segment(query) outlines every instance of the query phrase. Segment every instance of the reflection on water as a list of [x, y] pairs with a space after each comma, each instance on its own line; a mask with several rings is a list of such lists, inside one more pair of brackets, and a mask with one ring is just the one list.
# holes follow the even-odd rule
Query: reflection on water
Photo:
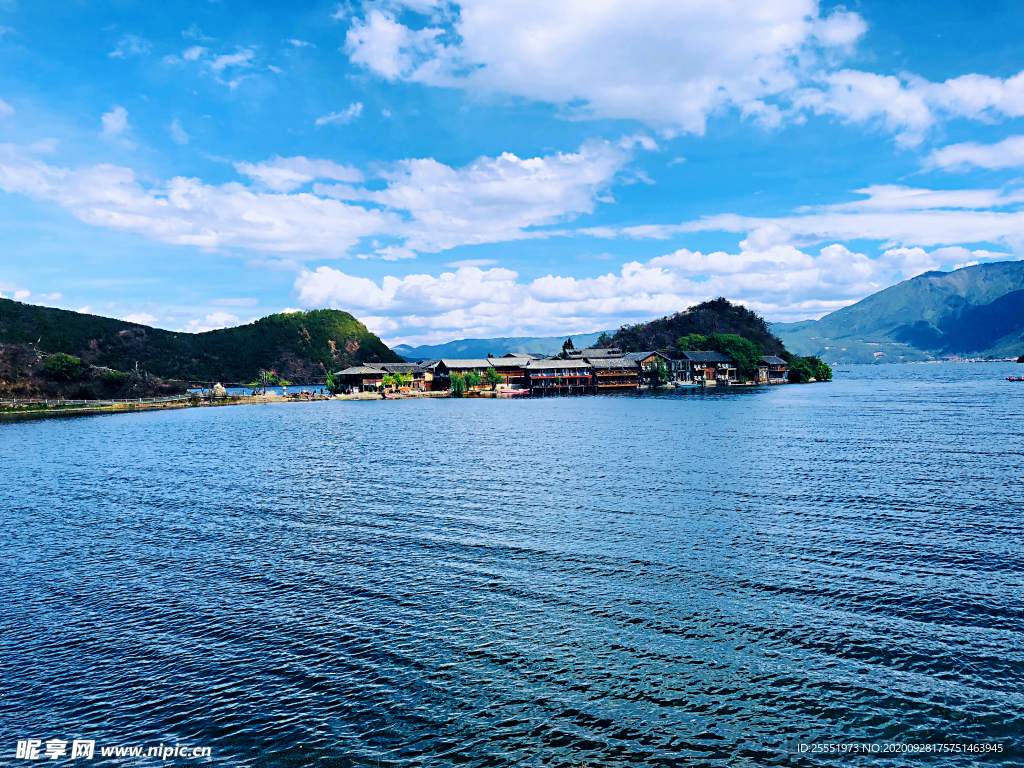
[[[534, 400], [422, 400], [309, 403], [176, 411], [2, 425], [5, 452], [0, 491], [7, 541], [0, 562], [1, 747], [10, 758], [17, 738], [94, 738], [103, 743], [195, 743], [211, 746], [217, 765], [552, 765], [811, 765], [852, 760], [799, 754], [800, 742], [1003, 743], [1003, 764], [1024, 761], [1024, 523], [1022, 513], [1024, 387], [1003, 381], [1013, 365], [855, 367], [832, 383], [750, 391]], [[970, 764], [984, 757], [932, 755], [928, 763]], [[876, 755], [859, 761], [896, 765], [904, 758]]]

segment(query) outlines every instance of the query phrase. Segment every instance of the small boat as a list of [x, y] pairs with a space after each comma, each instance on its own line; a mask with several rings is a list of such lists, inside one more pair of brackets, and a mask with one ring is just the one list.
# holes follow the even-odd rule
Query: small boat
[[1005, 380], [1012, 382], [1024, 382], [1024, 376], [1016, 377], [1012, 376], [1008, 376]]

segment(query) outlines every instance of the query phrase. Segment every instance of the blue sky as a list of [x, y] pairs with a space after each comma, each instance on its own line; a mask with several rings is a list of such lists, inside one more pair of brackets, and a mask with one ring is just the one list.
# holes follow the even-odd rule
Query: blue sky
[[0, 295], [190, 331], [230, 325], [286, 309], [333, 307], [350, 311], [390, 342], [427, 343], [472, 336], [545, 335], [599, 330], [666, 314], [715, 294], [742, 301], [774, 321], [817, 317], [922, 271], [1018, 257], [1024, 252], [1024, 7], [1018, 2], [864, 2], [840, 5], [798, 0], [612, 0], [602, 3], [488, 0], [273, 4], [221, 0], [160, 4], [0, 1]]

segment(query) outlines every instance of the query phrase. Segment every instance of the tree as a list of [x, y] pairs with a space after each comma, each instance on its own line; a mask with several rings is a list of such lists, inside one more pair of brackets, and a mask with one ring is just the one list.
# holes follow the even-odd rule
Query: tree
[[575, 351], [574, 344], [570, 336], [563, 343], [562, 347], [562, 351], [561, 358], [564, 359], [568, 357], [569, 353]]
[[44, 363], [44, 367], [47, 373], [55, 378], [67, 381], [71, 381], [78, 378], [82, 372], [80, 359], [64, 353], [56, 353], [47, 357]]
[[817, 381], [831, 381], [833, 373], [831, 367], [816, 356], [800, 357], [784, 351], [783, 355], [790, 367], [789, 378], [790, 383], [807, 383], [813, 379]]
[[485, 380], [490, 386], [495, 387], [502, 382], [502, 376], [495, 368], [488, 368], [485, 374]]
[[744, 338], [735, 334], [710, 334], [705, 339], [704, 345], [706, 350], [719, 352], [728, 356], [736, 363], [738, 375], [743, 378], [749, 380], [756, 379], [759, 366], [763, 364], [764, 348], [758, 343]]
[[599, 347], [607, 346], [611, 342], [611, 338], [606, 332], [602, 332], [598, 338], [596, 342], [596, 346]]
[[694, 333], [679, 337], [676, 343], [676, 352], [697, 351], [705, 349], [704, 345], [706, 341], [706, 337], [700, 334]]
[[387, 372], [382, 378], [381, 384], [385, 388], [390, 388], [395, 386], [395, 376]]
[[466, 379], [462, 374], [456, 373], [450, 373], [450, 388], [453, 396], [460, 396], [466, 392]]
[[659, 357], [656, 362], [654, 370], [655, 376], [655, 384], [659, 386], [668, 382], [669, 378], [669, 370], [664, 360]]
[[467, 389], [470, 389], [478, 387], [482, 384], [483, 378], [479, 372], [475, 371], [469, 371], [464, 376]]
[[336, 395], [342, 392], [344, 388], [342, 383], [340, 377], [333, 373], [328, 372], [325, 385], [328, 392], [332, 395]]

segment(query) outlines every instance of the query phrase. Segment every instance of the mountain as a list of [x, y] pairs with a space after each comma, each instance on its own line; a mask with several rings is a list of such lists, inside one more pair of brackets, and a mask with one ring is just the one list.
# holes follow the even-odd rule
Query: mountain
[[299, 381], [322, 377], [330, 370], [337, 370], [359, 362], [401, 362], [401, 358], [350, 314], [332, 309], [271, 315], [250, 324], [195, 334], [168, 331], [125, 321], [0, 299], [0, 343], [16, 345], [33, 344], [41, 354], [63, 352], [82, 359], [83, 363], [125, 371], [137, 368], [166, 379], [244, 383], [255, 380], [261, 370], [272, 370], [285, 379]]
[[825, 361], [841, 363], [906, 362], [961, 357], [1016, 357], [1024, 351], [1024, 262], [1002, 262], [966, 267], [950, 272], [929, 272], [886, 289], [815, 321], [773, 324], [772, 329], [795, 353], [820, 355]]
[[677, 339], [694, 333], [705, 337], [711, 334], [734, 334], [761, 345], [767, 355], [781, 355], [785, 350], [782, 341], [775, 335], [767, 322], [751, 310], [722, 298], [717, 298], [691, 307], [684, 311], [645, 323], [623, 326], [609, 338], [602, 342], [602, 346], [616, 346], [627, 352], [653, 350], [674, 349]]
[[[393, 350], [406, 359], [412, 361], [446, 358], [483, 358], [490, 354], [501, 356], [510, 352], [524, 352], [542, 355], [552, 355], [561, 353], [566, 336], [550, 337], [508, 337], [488, 339], [465, 339], [437, 345], [428, 345], [413, 347], [406, 345], [396, 345]], [[578, 349], [596, 344], [601, 332], [584, 334], [571, 334], [574, 344]]]

